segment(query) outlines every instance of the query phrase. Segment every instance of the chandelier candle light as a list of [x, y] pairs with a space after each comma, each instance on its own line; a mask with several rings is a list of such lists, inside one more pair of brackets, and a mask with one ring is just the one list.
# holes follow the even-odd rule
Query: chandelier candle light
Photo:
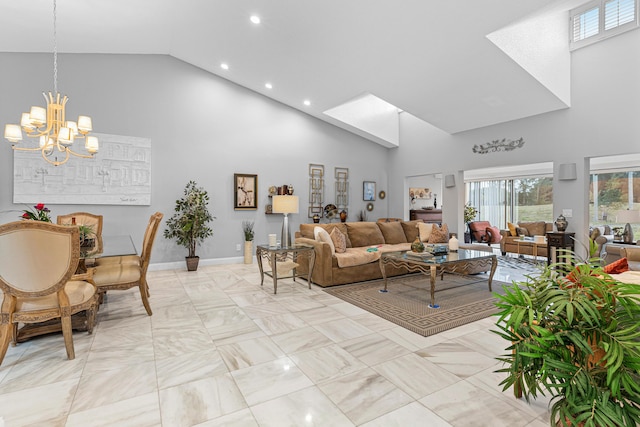
[[[66, 95], [61, 97], [57, 89], [57, 39], [56, 16], [56, 0], [53, 0], [54, 56], [54, 93], [43, 94], [47, 105], [46, 109], [38, 106], [32, 106], [29, 113], [22, 113], [20, 125], [6, 124], [4, 136], [11, 143], [14, 150], [27, 151], [40, 151], [44, 160], [56, 166], [66, 163], [71, 155], [83, 158], [91, 158], [99, 151], [99, 143], [97, 137], [88, 135], [92, 130], [92, 122], [91, 117], [80, 115], [77, 122], [65, 121], [65, 109], [68, 99]], [[20, 147], [16, 146], [23, 138], [23, 129], [30, 138], [39, 138], [39, 147]], [[88, 154], [77, 153], [71, 149], [75, 139], [85, 139], [85, 148]], [[59, 161], [57, 155], [53, 159], [49, 159], [56, 150], [65, 156]]]

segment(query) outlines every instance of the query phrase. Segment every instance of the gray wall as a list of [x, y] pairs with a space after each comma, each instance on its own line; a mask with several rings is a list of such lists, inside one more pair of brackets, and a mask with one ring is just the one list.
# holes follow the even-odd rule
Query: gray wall
[[[197, 251], [202, 259], [228, 259], [242, 256], [235, 248], [243, 239], [241, 225], [243, 220], [255, 220], [256, 243], [266, 242], [268, 233], [280, 233], [282, 215], [264, 215], [268, 186], [292, 183], [300, 200], [300, 214], [290, 216], [292, 229], [297, 229], [300, 222], [311, 222], [307, 217], [309, 162], [325, 165], [325, 203], [333, 203], [334, 167], [348, 167], [350, 174], [350, 220], [367, 204], [362, 201], [362, 181], [377, 181], [377, 190], [387, 190], [387, 149], [171, 57], [150, 55], [59, 55], [59, 92], [68, 95], [67, 116], [73, 118], [80, 114], [92, 115], [95, 132], [110, 134], [149, 137], [152, 141], [152, 205], [147, 207], [50, 205], [53, 215], [83, 210], [104, 214], [104, 234], [131, 234], [140, 250], [144, 229], [152, 212], [160, 211], [169, 216], [187, 181], [193, 179], [210, 192], [212, 213], [218, 218], [213, 222], [214, 236]], [[0, 54], [0, 126], [19, 122], [21, 112], [28, 111], [31, 105], [44, 105], [41, 92], [52, 90], [52, 54]], [[12, 151], [9, 143], [3, 140], [0, 153], [0, 222], [14, 221], [25, 206], [12, 204]], [[233, 211], [233, 173], [258, 174], [258, 211]], [[154, 263], [181, 261], [187, 251], [158, 236], [152, 259]], [[377, 200], [369, 218], [387, 217], [387, 200]]]
[[[406, 208], [401, 196], [404, 190], [404, 177], [430, 173], [456, 174], [456, 187], [452, 189], [443, 188], [443, 220], [449, 224], [451, 231], [462, 230], [462, 208], [464, 201], [464, 188], [460, 171], [506, 165], [516, 165], [552, 161], [556, 171], [560, 163], [577, 163], [578, 179], [574, 181], [554, 181], [554, 218], [565, 209], [573, 209], [574, 217], [569, 219], [569, 231], [576, 231], [576, 237], [585, 240], [588, 223], [588, 158], [611, 155], [633, 153], [640, 151], [640, 46], [640, 31], [636, 30], [572, 52], [572, 84], [571, 108], [453, 135], [446, 134], [405, 113], [401, 115], [401, 145], [389, 158], [389, 216], [402, 216]], [[514, 151], [488, 154], [476, 154], [472, 152], [472, 146], [503, 138], [516, 139], [521, 137], [526, 141], [525, 146]]]

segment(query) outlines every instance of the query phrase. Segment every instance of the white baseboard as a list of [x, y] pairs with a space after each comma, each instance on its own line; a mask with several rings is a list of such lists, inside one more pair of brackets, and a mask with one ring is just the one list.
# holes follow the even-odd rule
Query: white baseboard
[[[244, 257], [231, 257], [229, 258], [203, 259], [199, 260], [199, 266], [219, 265], [230, 264], [242, 264], [244, 261]], [[153, 263], [149, 265], [148, 271], [157, 271], [179, 269], [186, 269], [186, 265], [185, 261], [176, 261], [178, 262], [158, 263]], [[255, 256], [254, 259], [255, 262]]]

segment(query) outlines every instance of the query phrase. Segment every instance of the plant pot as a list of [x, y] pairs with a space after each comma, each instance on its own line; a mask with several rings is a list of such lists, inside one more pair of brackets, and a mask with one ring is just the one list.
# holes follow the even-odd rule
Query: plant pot
[[252, 264], [253, 260], [252, 241], [245, 241], [244, 246], [244, 264]]
[[199, 256], [196, 256], [192, 257], [185, 257], [186, 262], [188, 271], [196, 271], [198, 267], [199, 261]]

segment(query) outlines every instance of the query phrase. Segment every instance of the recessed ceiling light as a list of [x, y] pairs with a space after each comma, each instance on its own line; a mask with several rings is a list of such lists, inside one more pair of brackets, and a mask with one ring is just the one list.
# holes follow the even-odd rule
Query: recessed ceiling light
[[265, 87], [268, 89], [272, 89], [273, 87], [271, 83], [267, 82], [266, 84], [265, 82]]
[[311, 105], [311, 101], [309, 100], [304, 100], [303, 103], [305, 106], [309, 106]]
[[228, 70], [229, 68], [228, 64], [226, 63], [221, 63], [220, 67], [225, 70]]
[[252, 15], [250, 18], [251, 22], [255, 24], [260, 24], [261, 22], [261, 21], [260, 17], [256, 15]]

